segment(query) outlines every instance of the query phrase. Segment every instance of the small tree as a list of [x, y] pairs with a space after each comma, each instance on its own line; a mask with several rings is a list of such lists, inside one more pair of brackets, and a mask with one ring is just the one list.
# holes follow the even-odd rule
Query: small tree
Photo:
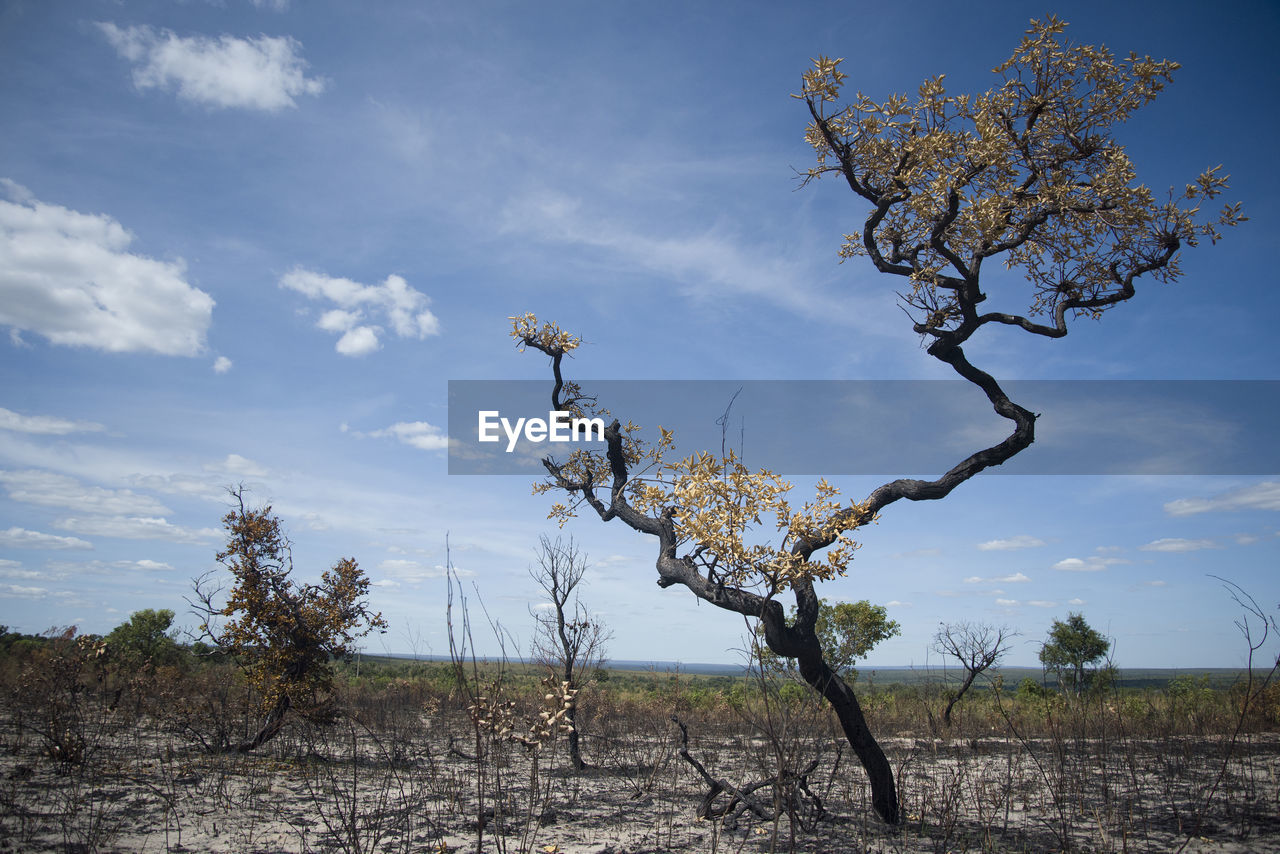
[[1040, 650], [1039, 659], [1046, 668], [1055, 672], [1060, 689], [1069, 687], [1078, 694], [1086, 682], [1086, 667], [1102, 660], [1110, 649], [1110, 641], [1087, 624], [1082, 614], [1070, 613], [1066, 621], [1054, 620], [1047, 639]]
[[[195, 612], [202, 618], [201, 633], [220, 649], [234, 656], [244, 670], [251, 686], [259, 693], [264, 720], [255, 735], [233, 746], [238, 752], [249, 752], [280, 733], [290, 709], [313, 720], [325, 719], [333, 676], [332, 659], [351, 656], [355, 639], [387, 625], [380, 614], [372, 612], [365, 602], [369, 581], [354, 559], [343, 558], [322, 574], [320, 584], [304, 584], [294, 581], [291, 546], [270, 506], [254, 510], [246, 507], [242, 488], [231, 490], [237, 506], [222, 519], [229, 538], [217, 557], [235, 579], [225, 605], [213, 604], [221, 589], [211, 587], [209, 573], [195, 580]], [[215, 619], [231, 618], [216, 628]]]
[[567, 705], [564, 717], [569, 727], [567, 738], [570, 763], [577, 771], [587, 767], [582, 757], [577, 723], [578, 693], [604, 661], [605, 647], [612, 634], [600, 621], [591, 618], [579, 600], [577, 590], [587, 570], [586, 557], [570, 538], [567, 543], [542, 536], [536, 565], [529, 568], [529, 575], [547, 595], [549, 608], [531, 610], [536, 624], [532, 645], [532, 658], [558, 675]]
[[[829, 663], [833, 670], [849, 683], [857, 679], [856, 661], [865, 657], [880, 642], [901, 634], [901, 628], [897, 621], [889, 619], [886, 608], [863, 600], [851, 603], [843, 602], [832, 604], [823, 598], [819, 604], [815, 629]], [[778, 658], [764, 645], [760, 655], [766, 664], [778, 663]], [[797, 615], [793, 606], [789, 616], [793, 623]], [[756, 630], [763, 637], [763, 625]]]
[[[892, 766], [872, 735], [855, 694], [831, 667], [816, 631], [819, 601], [814, 584], [844, 574], [856, 546], [849, 536], [896, 501], [940, 500], [972, 477], [1015, 456], [1034, 442], [1036, 414], [1012, 401], [997, 379], [968, 360], [967, 342], [988, 325], [1054, 340], [1068, 334], [1071, 319], [1098, 317], [1136, 296], [1139, 279], [1172, 282], [1180, 276], [1179, 252], [1244, 220], [1237, 203], [1213, 212], [1201, 209], [1224, 191], [1228, 179], [1215, 167], [1161, 201], [1141, 182], [1113, 131], [1161, 92], [1177, 64], [1134, 55], [1118, 60], [1105, 47], [1073, 44], [1061, 37], [1067, 25], [1053, 17], [1034, 22], [1010, 58], [996, 67], [994, 88], [975, 94], [947, 94], [941, 75], [924, 81], [916, 98], [896, 94], [881, 102], [860, 93], [845, 101], [842, 60], [819, 57], [805, 74], [800, 94], [811, 119], [806, 135], [818, 158], [804, 180], [835, 176], [869, 207], [861, 224], [850, 230], [841, 255], [867, 256], [877, 271], [898, 281], [913, 331], [927, 342], [924, 350], [974, 386], [1010, 426], [1006, 439], [968, 454], [937, 479], [899, 478], [875, 488], [864, 500], [844, 502], [830, 483], [820, 480], [813, 500], [797, 508], [786, 499], [791, 485], [769, 471], [750, 472], [735, 455], [701, 453], [675, 463], [664, 457], [675, 441], [668, 430], [653, 445], [641, 441], [634, 425], [614, 420], [603, 432], [607, 451], [543, 460], [549, 479], [540, 486], [569, 496], [551, 510], [562, 521], [584, 506], [605, 522], [615, 519], [656, 540], [656, 566], [660, 587], [683, 586], [704, 602], [763, 622], [767, 645], [778, 655], [795, 659], [803, 679], [830, 702], [871, 783], [873, 809], [890, 825], [902, 820]], [[593, 404], [561, 372], [563, 357], [582, 343], [580, 338], [530, 314], [512, 318], [516, 342], [552, 358], [552, 408], [581, 418]], [[992, 267], [1021, 270], [1028, 292], [1002, 308], [986, 303], [994, 293], [1003, 303], [1013, 288], [989, 289]], [[789, 623], [778, 595], [794, 595], [797, 617]], [[786, 341], [770, 340], [766, 346], [783, 353]], [[759, 530], [776, 521], [774, 536]]]
[[984, 623], [971, 623], [967, 621], [941, 624], [933, 638], [933, 649], [940, 653], [957, 659], [965, 670], [965, 675], [960, 687], [949, 699], [943, 713], [944, 725], [951, 727], [951, 711], [972, 685], [977, 676], [996, 664], [1008, 652], [1010, 640], [1017, 634], [1005, 626], [997, 627]]
[[128, 667], [153, 667], [175, 663], [181, 655], [181, 650], [170, 633], [175, 614], [171, 609], [143, 609], [133, 613], [128, 620], [111, 631], [105, 639], [114, 656]]

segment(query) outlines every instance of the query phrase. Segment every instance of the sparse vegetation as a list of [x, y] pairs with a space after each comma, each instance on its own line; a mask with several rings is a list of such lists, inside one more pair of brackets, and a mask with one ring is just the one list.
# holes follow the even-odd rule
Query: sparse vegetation
[[[365, 656], [360, 664], [333, 662], [331, 724], [295, 717], [254, 754], [207, 752], [201, 742], [220, 730], [227, 741], [254, 730], [258, 719], [253, 686], [232, 660], [203, 657], [176, 643], [176, 662], [125, 670], [104, 640], [65, 629], [37, 637], [12, 636], [1, 654], [0, 850], [95, 851], [153, 850], [408, 851], [476, 850], [573, 852], [674, 850], [977, 851], [1169, 851], [1207, 839], [1259, 851], [1280, 843], [1275, 817], [1280, 788], [1280, 692], [1268, 671], [1202, 674], [1121, 673], [1106, 689], [1074, 693], [1008, 668], [971, 687], [948, 729], [935, 736], [933, 722], [955, 691], [955, 672], [869, 672], [860, 680], [868, 721], [884, 734], [885, 751], [898, 771], [907, 821], [891, 829], [871, 819], [869, 787], [850, 767], [838, 720], [806, 686], [777, 675], [610, 670], [578, 704], [577, 729], [593, 766], [576, 774], [562, 743], [564, 697], [533, 661], [428, 661]], [[736, 789], [715, 791], [708, 778]]]

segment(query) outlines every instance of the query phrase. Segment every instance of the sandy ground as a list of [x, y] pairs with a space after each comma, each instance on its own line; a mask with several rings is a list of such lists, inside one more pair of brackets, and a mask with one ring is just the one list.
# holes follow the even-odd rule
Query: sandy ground
[[[1280, 852], [1280, 736], [1250, 736], [1225, 763], [1224, 742], [1186, 739], [1042, 742], [1002, 738], [954, 740], [887, 738], [883, 744], [897, 771], [907, 821], [891, 829], [874, 820], [862, 769], [830, 738], [795, 739], [780, 745], [742, 733], [705, 732], [692, 722], [690, 752], [716, 777], [741, 790], [776, 773], [779, 759], [796, 770], [818, 760], [792, 810], [775, 822], [745, 809], [727, 820], [700, 819], [696, 813], [709, 787], [679, 752], [679, 730], [650, 721], [641, 733], [618, 730], [584, 739], [584, 751], [595, 766], [577, 774], [568, 769], [559, 742], [538, 752], [500, 741], [480, 763], [466, 721], [425, 718], [413, 726], [379, 734], [348, 722], [324, 729], [295, 726], [255, 755], [209, 755], [174, 734], [136, 724], [90, 741], [80, 762], [60, 764], [43, 755], [41, 739], [8, 724], [0, 740], [0, 852], [542, 852], [552, 854], [793, 850], [818, 852], [1111, 851]], [[753, 793], [763, 812], [775, 812], [773, 786]]]

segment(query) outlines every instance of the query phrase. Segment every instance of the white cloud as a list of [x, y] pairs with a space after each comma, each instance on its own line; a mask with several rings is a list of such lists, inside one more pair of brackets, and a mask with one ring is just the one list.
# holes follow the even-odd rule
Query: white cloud
[[1039, 547], [1046, 545], [1045, 541], [1031, 535], [1020, 535], [1005, 539], [997, 539], [978, 544], [977, 549], [987, 551], [998, 551], [1015, 550]]
[[266, 8], [278, 12], [283, 12], [288, 9], [290, 0], [250, 0], [256, 8]]
[[238, 38], [230, 35], [181, 37], [168, 30], [158, 31], [146, 26], [120, 27], [105, 21], [97, 25], [120, 56], [134, 63], [133, 83], [140, 90], [154, 88], [164, 91], [176, 91], [179, 98], [217, 108], [243, 108], [273, 111], [296, 106], [295, 96], [320, 94], [326, 86], [326, 80], [304, 76], [308, 64], [299, 56], [300, 44], [290, 37]]
[[1029, 582], [1031, 579], [1020, 571], [1009, 575], [995, 577], [985, 578], [977, 576], [972, 576], [964, 579], [964, 583], [968, 584], [985, 583], [1018, 583]]
[[82, 213], [31, 199], [29, 193], [15, 193], [10, 181], [8, 194], [19, 202], [0, 201], [0, 324], [17, 333], [31, 330], [55, 344], [84, 347], [113, 352], [143, 352], [190, 356], [202, 352], [214, 305], [212, 297], [185, 281], [183, 261], [160, 261], [126, 251], [135, 237], [110, 216]]
[[74, 537], [65, 537], [27, 530], [19, 527], [12, 527], [4, 531], [0, 531], [0, 546], [25, 549], [56, 550], [68, 550], [72, 549], [87, 550], [92, 550], [92, 544], [84, 540]]
[[223, 460], [216, 463], [207, 464], [203, 467], [205, 471], [241, 477], [266, 477], [269, 473], [268, 469], [252, 460], [237, 454], [231, 453]]
[[1187, 552], [1206, 549], [1220, 548], [1214, 541], [1206, 539], [1160, 538], [1140, 547], [1140, 550], [1147, 551], [1172, 552]]
[[103, 425], [92, 422], [80, 422], [49, 416], [25, 416], [4, 408], [0, 408], [0, 429], [43, 435], [65, 435], [78, 432], [98, 432], [105, 429]]
[[1001, 598], [995, 599], [995, 604], [1007, 607], [1018, 606], [1018, 600]]
[[117, 560], [111, 561], [95, 560], [79, 562], [65, 561], [46, 561], [44, 568], [46, 579], [69, 580], [88, 574], [102, 576], [119, 577], [122, 572], [139, 573], [172, 572], [175, 568], [169, 563], [146, 559], [137, 560]]
[[[448, 570], [442, 565], [430, 565], [411, 560], [399, 559], [387, 559], [378, 564], [378, 569], [395, 580], [411, 583], [415, 583], [427, 580], [443, 578], [447, 575]], [[472, 573], [454, 568], [460, 576], [468, 576]]]
[[912, 603], [907, 601], [891, 600], [886, 603], [886, 607], [912, 607]]
[[11, 499], [32, 504], [64, 508], [83, 513], [114, 515], [162, 515], [171, 511], [155, 500], [126, 489], [116, 490], [87, 486], [69, 476], [42, 471], [30, 470], [13, 472], [0, 470], [0, 483], [4, 484]]
[[1183, 516], [1206, 512], [1249, 510], [1280, 510], [1280, 482], [1269, 481], [1253, 485], [1236, 488], [1205, 498], [1183, 498], [1166, 503], [1162, 508], [1171, 516]]
[[222, 532], [207, 528], [195, 530], [171, 524], [164, 517], [128, 516], [94, 516], [90, 517], [70, 517], [57, 520], [54, 524], [58, 528], [80, 534], [125, 539], [155, 539], [188, 544], [202, 543], [222, 536]]
[[1026, 604], [1035, 607], [1050, 608], [1057, 607], [1058, 603], [1054, 601], [1046, 600], [1028, 600]]
[[354, 328], [361, 318], [361, 313], [338, 309], [334, 309], [323, 314], [317, 322], [317, 327], [324, 330], [334, 332], [341, 332]]
[[231, 370], [233, 363], [230, 359], [224, 356], [218, 356], [213, 365], [214, 372], [218, 374], [224, 374]]
[[369, 433], [373, 437], [393, 437], [404, 443], [423, 450], [447, 450], [449, 443], [448, 437], [441, 429], [427, 422], [399, 422], [387, 428]]
[[1081, 606], [1088, 603], [1083, 598], [1075, 597], [1068, 601], [1067, 604], [1073, 606]]
[[1062, 571], [1093, 572], [1101, 571], [1112, 565], [1121, 565], [1131, 563], [1127, 560], [1119, 558], [1107, 558], [1094, 556], [1085, 559], [1071, 558], [1060, 560], [1052, 566], [1053, 569]]
[[201, 498], [222, 502], [226, 497], [226, 484], [215, 479], [182, 474], [158, 475], [132, 475], [127, 477], [127, 482], [139, 487], [167, 494]]
[[378, 328], [367, 326], [356, 326], [343, 334], [335, 346], [335, 350], [340, 354], [346, 356], [362, 356], [380, 349], [381, 345], [378, 339]]
[[[280, 286], [303, 294], [309, 298], [326, 300], [338, 306], [323, 313], [317, 322], [317, 327], [326, 331], [342, 334], [335, 348], [342, 355], [359, 356], [380, 349], [384, 323], [399, 337], [422, 339], [440, 333], [439, 319], [429, 310], [430, 298], [408, 285], [402, 277], [392, 274], [379, 285], [366, 285], [344, 278], [336, 278], [298, 268], [281, 277]], [[371, 321], [366, 314], [375, 315]]]
[[35, 599], [44, 598], [50, 595], [50, 591], [45, 588], [37, 587], [23, 586], [11, 584], [0, 584], [0, 597], [7, 598], [20, 598]]
[[814, 275], [805, 260], [785, 251], [790, 247], [755, 243], [715, 226], [694, 233], [672, 229], [668, 234], [645, 233], [630, 225], [584, 210], [580, 200], [555, 191], [528, 193], [511, 201], [502, 212], [500, 227], [503, 232], [529, 235], [548, 242], [574, 245], [602, 251], [616, 266], [630, 270], [646, 270], [677, 281], [686, 294], [696, 299], [715, 302], [744, 297], [755, 297], [802, 316], [830, 322], [838, 317], [874, 334], [893, 307], [892, 301], [860, 301], [860, 311], [851, 315], [833, 312], [833, 300], [848, 299], [842, 292], [830, 293], [814, 283]]

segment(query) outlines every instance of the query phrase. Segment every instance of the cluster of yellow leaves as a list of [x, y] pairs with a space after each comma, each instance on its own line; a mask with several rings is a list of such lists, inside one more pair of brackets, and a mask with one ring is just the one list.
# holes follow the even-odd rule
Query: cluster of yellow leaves
[[572, 731], [573, 727], [568, 718], [569, 711], [573, 708], [578, 691], [566, 681], [558, 681], [553, 677], [546, 677], [541, 683], [544, 690], [542, 707], [535, 717], [520, 716], [515, 701], [503, 699], [499, 685], [490, 686], [493, 696], [478, 695], [467, 708], [470, 719], [483, 732], [499, 740], [516, 742], [534, 751], [551, 742], [559, 735]]
[[[880, 102], [858, 91], [850, 103], [838, 106], [846, 75], [839, 70], [842, 60], [819, 56], [804, 76], [801, 94], [816, 115], [805, 134], [819, 161], [809, 178], [840, 170], [883, 204], [878, 218], [859, 233], [846, 235], [841, 257], [872, 254], [889, 264], [911, 267], [911, 304], [932, 313], [930, 327], [956, 316], [954, 301], [937, 291], [939, 276], [975, 276], [982, 258], [1003, 253], [1006, 267], [1022, 269], [1035, 288], [1031, 313], [1049, 311], [1064, 298], [1096, 298], [1120, 287], [1117, 272], [1141, 267], [1172, 244], [1194, 245], [1202, 236], [1217, 240], [1220, 228], [1243, 221], [1239, 205], [1227, 205], [1214, 217], [1202, 218], [1199, 203], [1218, 194], [1227, 182], [1210, 169], [1180, 198], [1157, 204], [1149, 188], [1136, 183], [1133, 165], [1110, 131], [1159, 94], [1179, 65], [1133, 54], [1121, 61], [1103, 46], [1079, 45], [1062, 40], [1066, 24], [1054, 17], [1033, 24], [1014, 54], [994, 70], [1003, 83], [977, 96], [948, 95], [941, 75], [922, 83], [914, 100], [898, 94]], [[1177, 277], [1176, 263], [1156, 274], [1166, 281]]]
[[[655, 517], [670, 514], [680, 541], [693, 547], [696, 560], [723, 579], [736, 585], [764, 584], [774, 590], [784, 589], [798, 579], [827, 579], [844, 574], [857, 546], [845, 533], [868, 521], [856, 506], [842, 514], [837, 489], [823, 479], [817, 486], [815, 498], [796, 510], [786, 499], [793, 486], [768, 470], [749, 471], [731, 450], [726, 458], [702, 452], [671, 463], [664, 460], [674, 446], [674, 432], [660, 426], [657, 443], [645, 442], [640, 427], [630, 422], [620, 429], [621, 451], [627, 470], [627, 480], [614, 495], [614, 474], [604, 453], [578, 449], [556, 464], [559, 475], [533, 485], [535, 495], [565, 489], [571, 500], [554, 502], [548, 515], [562, 526], [577, 514], [589, 490], [610, 492], [609, 501], [629, 501], [636, 509]], [[533, 312], [512, 318], [511, 336], [523, 345], [534, 346], [554, 357], [578, 346], [582, 341], [551, 322], [539, 323]], [[608, 410], [582, 406], [576, 385], [566, 384], [575, 414], [608, 414]], [[796, 545], [806, 543], [831, 543], [818, 560], [795, 553]], [[775, 528], [773, 537], [753, 543], [755, 532], [772, 524]]]
[[[731, 584], [744, 585], [762, 581], [775, 590], [785, 589], [798, 579], [825, 580], [844, 574], [857, 546], [844, 529], [855, 527], [837, 515], [841, 508], [838, 489], [824, 479], [818, 483], [814, 499], [795, 509], [787, 499], [794, 485], [768, 470], [750, 471], [731, 449], [725, 458], [704, 451], [661, 466], [652, 476], [632, 481], [632, 501], [637, 508], [654, 515], [671, 513], [679, 538], [693, 545], [699, 560]], [[798, 543], [835, 541], [819, 560], [806, 559], [792, 551]], [[756, 531], [773, 527], [775, 535], [756, 542]], [[670, 432], [663, 430], [664, 440], [670, 442]]]
[[536, 316], [531, 312], [520, 316], [512, 316], [508, 318], [512, 323], [511, 337], [516, 339], [521, 350], [526, 346], [535, 346], [541, 349], [551, 349], [566, 353], [572, 351], [582, 344], [581, 339], [562, 330], [554, 322], [545, 322], [539, 327]]

